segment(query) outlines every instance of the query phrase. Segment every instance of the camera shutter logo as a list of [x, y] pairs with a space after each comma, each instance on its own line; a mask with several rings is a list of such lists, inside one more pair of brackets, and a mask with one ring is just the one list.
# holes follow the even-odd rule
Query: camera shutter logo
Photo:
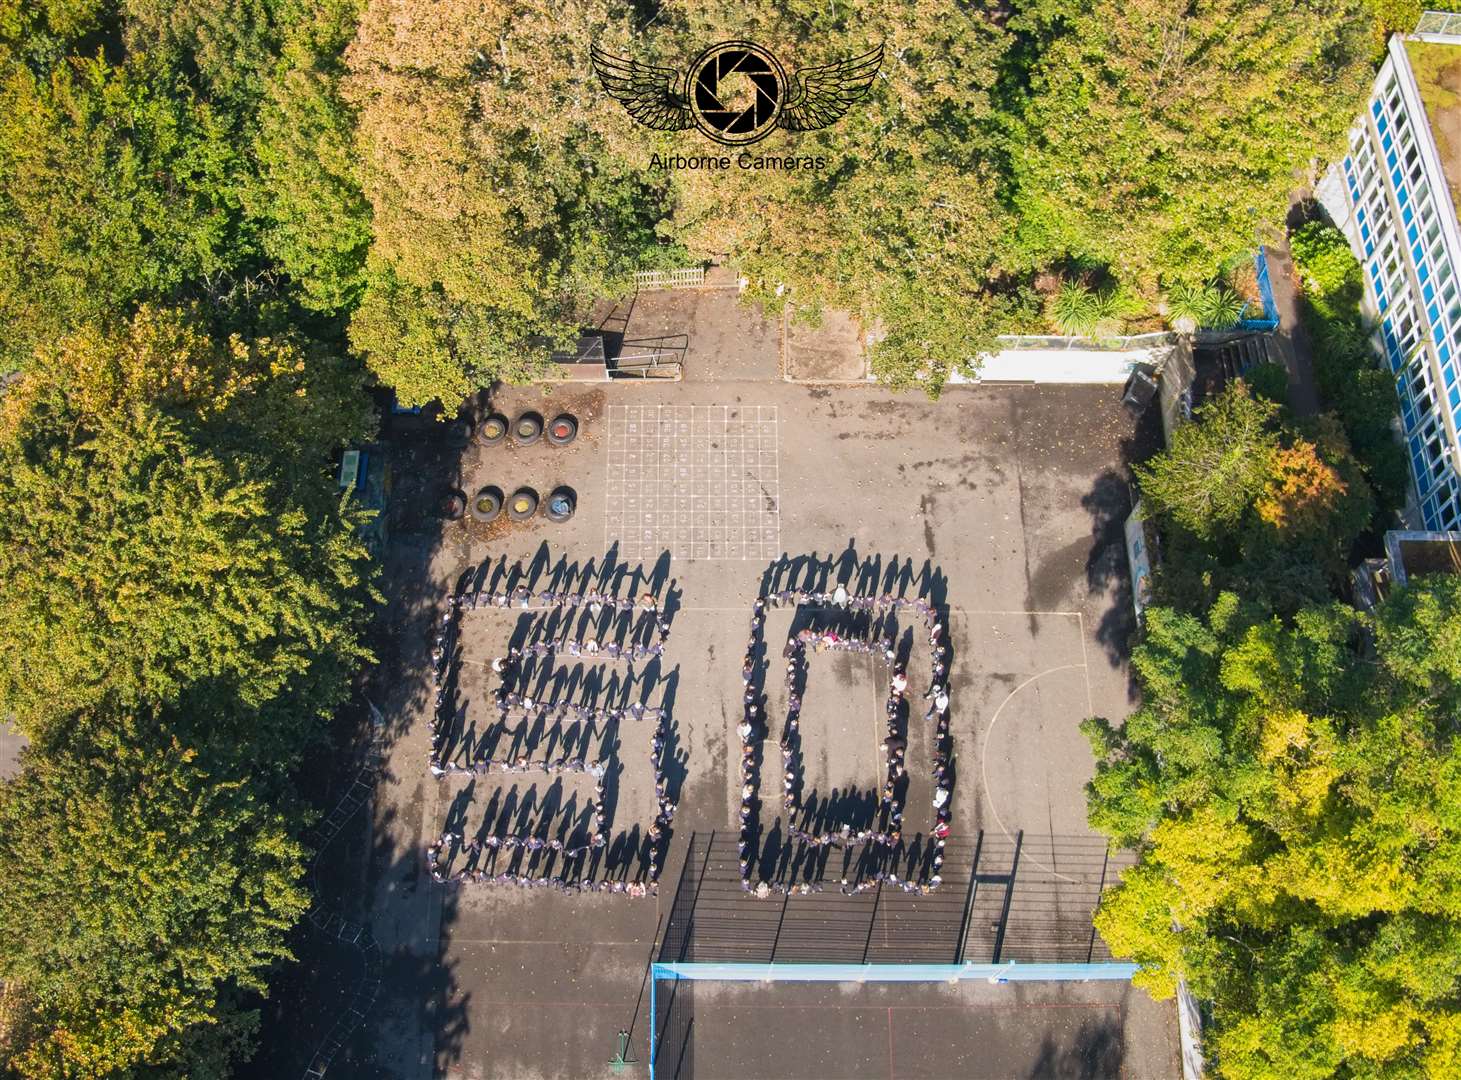
[[787, 74], [773, 54], [753, 42], [736, 40], [718, 43], [704, 50], [685, 73], [614, 56], [594, 46], [591, 52], [593, 66], [607, 92], [621, 102], [635, 120], [651, 129], [666, 131], [698, 128], [705, 136], [725, 146], [745, 146], [759, 141], [778, 128], [794, 131], [816, 130], [834, 124], [868, 91], [882, 64], [882, 44], [860, 56]]

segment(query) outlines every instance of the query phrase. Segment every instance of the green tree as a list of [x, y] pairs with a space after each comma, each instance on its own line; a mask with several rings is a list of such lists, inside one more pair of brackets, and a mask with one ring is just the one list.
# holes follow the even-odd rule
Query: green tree
[[1136, 470], [1143, 496], [1151, 512], [1168, 518], [1200, 538], [1211, 539], [1224, 530], [1234, 530], [1268, 482], [1278, 439], [1271, 423], [1279, 408], [1274, 403], [1252, 397], [1240, 380], [1196, 411], [1195, 422], [1180, 426], [1173, 435], [1170, 448]]
[[68, 716], [109, 699], [128, 705], [174, 699], [186, 686], [219, 680], [240, 700], [257, 708], [289, 688], [306, 704], [317, 687], [319, 706], [337, 702], [339, 671], [358, 662], [366, 554], [350, 530], [356, 514], [341, 505], [328, 471], [327, 451], [364, 431], [358, 378], [283, 341], [213, 341], [184, 315], [144, 309], [124, 332], [80, 334], [41, 354], [34, 367], [0, 402], [0, 684], [0, 704], [33, 738], [44, 739]]
[[297, 285], [301, 304], [326, 313], [350, 309], [364, 286], [364, 264], [371, 237], [369, 206], [361, 190], [354, 159], [355, 114], [341, 97], [342, 53], [354, 33], [359, 7], [357, 0], [335, 0], [327, 4], [298, 6], [282, 18], [287, 30], [281, 58], [265, 85], [254, 146], [259, 176], [243, 195], [248, 212], [260, 222], [263, 248]]
[[1148, 612], [1148, 637], [1134, 654], [1144, 704], [1118, 729], [1100, 719], [1084, 725], [1097, 754], [1097, 775], [1088, 789], [1092, 824], [1120, 843], [1137, 845], [1141, 859], [1102, 904], [1097, 925], [1114, 951], [1141, 963], [1140, 983], [1164, 997], [1182, 977], [1213, 1010], [1205, 1045], [1218, 1077], [1448, 1076], [1461, 1067], [1461, 976], [1461, 803], [1456, 796], [1461, 760], [1454, 739], [1455, 666], [1446, 658], [1431, 666], [1425, 655], [1454, 656], [1456, 579], [1431, 578], [1395, 594], [1375, 615], [1376, 664], [1360, 653], [1368, 619], [1340, 605], [1304, 608], [1292, 621], [1277, 620], [1259, 606], [1225, 594], [1203, 618], [1159, 608]]
[[1370, 342], [1371, 332], [1360, 311], [1364, 285], [1361, 270], [1341, 232], [1327, 223], [1308, 222], [1296, 230], [1291, 238], [1294, 258], [1305, 288], [1299, 306], [1313, 343], [1315, 379], [1322, 398], [1341, 419], [1348, 439], [1382, 510], [1393, 511], [1403, 505], [1409, 480], [1405, 454], [1393, 435], [1393, 424], [1397, 421], [1398, 405], [1392, 377], [1381, 365]]
[[242, 162], [230, 140], [230, 120], [173, 83], [168, 72], [144, 66], [116, 67], [99, 57], [60, 63], [46, 76], [13, 64], [0, 72], [0, 316], [9, 330], [0, 349], [0, 367], [11, 369], [24, 365], [34, 348], [87, 324], [117, 318], [140, 300], [177, 294], [188, 282], [227, 272], [249, 254], [237, 209], [236, 181]]
[[[648, 179], [647, 159], [629, 167], [606, 147], [588, 119], [588, 103], [614, 105], [595, 85], [586, 53], [607, 13], [602, 7], [412, 2], [366, 4], [349, 54], [342, 95], [358, 112], [359, 179], [372, 212], [372, 238], [359, 307], [351, 320], [351, 341], [406, 405], [440, 399], [449, 404], [498, 378], [522, 380], [540, 371], [550, 344], [568, 341], [592, 298], [622, 292], [646, 249], [658, 243], [664, 183]], [[568, 61], [575, 53], [583, 57], [581, 68]]]
[[1253, 249], [1256, 229], [1283, 219], [1295, 174], [1317, 156], [1337, 150], [1372, 81], [1371, 47], [1362, 0], [1327, 5], [1291, 0], [1257, 7], [1239, 0], [1102, 2], [1083, 6], [1044, 3], [1020, 4], [1011, 27], [1027, 35], [1033, 55], [1011, 80], [1012, 189], [1018, 216], [1016, 251], [1033, 268], [1067, 256], [1109, 265], [1120, 279], [1149, 293], [1158, 278], [1202, 282], [1217, 268]]
[[210, 749], [201, 750], [168, 732], [208, 726], [199, 716], [179, 721], [163, 712], [148, 710], [136, 714], [90, 713], [75, 715], [63, 742], [28, 756], [20, 777], [0, 787], [0, 975], [24, 987], [31, 1010], [31, 1039], [10, 1061], [24, 1078], [131, 1076], [138, 1066], [162, 1064], [180, 1054], [179, 1042], [211, 1049], [191, 1065], [193, 1076], [226, 1077], [228, 1061], [246, 1048], [258, 1017], [237, 1007], [236, 991], [262, 992], [268, 967], [288, 956], [285, 935], [309, 904], [301, 883], [304, 853], [296, 840], [297, 812], [277, 808], [280, 794]]

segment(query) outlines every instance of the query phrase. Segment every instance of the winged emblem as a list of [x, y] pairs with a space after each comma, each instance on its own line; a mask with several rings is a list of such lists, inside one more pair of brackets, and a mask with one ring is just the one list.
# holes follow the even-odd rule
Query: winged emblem
[[601, 50], [595, 44], [591, 50], [591, 61], [602, 85], [609, 94], [621, 102], [635, 120], [655, 130], [682, 130], [696, 125], [683, 90], [687, 76], [675, 70], [617, 57]]
[[813, 130], [826, 127], [840, 119], [869, 89], [880, 68], [885, 48], [880, 44], [866, 53], [847, 60], [805, 69], [792, 75], [785, 105], [779, 119], [780, 126], [793, 131]]
[[[591, 62], [604, 89], [620, 102], [636, 121], [654, 130], [669, 131], [698, 127], [711, 138], [724, 142], [744, 143], [758, 140], [778, 127], [796, 132], [824, 128], [838, 121], [869, 89], [885, 57], [882, 43], [859, 56], [794, 72], [789, 77], [770, 53], [751, 42], [726, 42], [706, 50], [687, 73], [609, 54], [596, 45], [591, 48]], [[752, 102], [740, 109], [720, 102], [721, 81], [733, 74], [745, 75], [754, 87]]]

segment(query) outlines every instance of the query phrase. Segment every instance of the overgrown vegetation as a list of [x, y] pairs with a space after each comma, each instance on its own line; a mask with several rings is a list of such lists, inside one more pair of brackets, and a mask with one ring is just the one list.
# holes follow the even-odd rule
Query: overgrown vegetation
[[1292, 252], [1303, 286], [1299, 309], [1312, 343], [1315, 380], [1324, 404], [1336, 413], [1377, 498], [1381, 510], [1388, 514], [1404, 504], [1408, 475], [1403, 449], [1395, 439], [1393, 426], [1398, 408], [1393, 382], [1377, 357], [1360, 309], [1364, 289], [1361, 269], [1340, 232], [1328, 223], [1314, 221], [1298, 227], [1291, 239]]
[[1091, 822], [1118, 841], [1140, 846], [1141, 860], [1103, 902], [1096, 924], [1115, 952], [1140, 962], [1138, 981], [1159, 996], [1170, 996], [1179, 977], [1212, 1009], [1204, 1046], [1214, 1073], [1227, 1079], [1444, 1076], [1461, 1074], [1461, 1015], [1456, 1005], [1461, 964], [1461, 817], [1456, 804], [1461, 763], [1454, 722], [1461, 695], [1461, 578], [1443, 576], [1420, 580], [1368, 616], [1338, 603], [1311, 603], [1287, 619], [1237, 592], [1224, 592], [1205, 608], [1152, 608], [1134, 662], [1143, 690], [1143, 706], [1118, 729], [1100, 720], [1085, 725], [1100, 763], [1090, 790]]
[[[456, 400], [493, 380], [530, 378], [553, 342], [570, 336], [593, 297], [623, 291], [633, 269], [712, 259], [732, 261], [770, 307], [847, 308], [876, 330], [873, 369], [888, 385], [936, 390], [1003, 330], [1043, 330], [1061, 284], [1093, 294], [1054, 322], [1102, 335], [1160, 302], [1159, 282], [1201, 284], [1254, 246], [1257, 228], [1281, 218], [1294, 170], [1337, 146], [1370, 81], [1373, 21], [1361, 0], [1334, 5], [1129, 3], [1034, 0], [1008, 5], [875, 2], [858, 8], [802, 2], [718, 13], [675, 0], [640, 27], [631, 11], [597, 0], [560, 4], [447, 0], [206, 0], [174, 14], [144, 0], [102, 0], [80, 5], [17, 5], [5, 31], [7, 74], [0, 88], [0, 309], [9, 327], [0, 363], [23, 367], [35, 346], [153, 299], [192, 299], [265, 283], [303, 311], [338, 319], [352, 347], [405, 404]], [[651, 168], [651, 155], [704, 152], [696, 132], [655, 133], [636, 124], [599, 88], [587, 56], [591, 46], [678, 70], [710, 40], [737, 36], [767, 41], [793, 71], [886, 46], [886, 59], [868, 97], [834, 126], [768, 141], [757, 151], [824, 158], [823, 170], [667, 171]]]
[[[1116, 843], [1137, 848], [1140, 860], [1102, 901], [1096, 925], [1115, 953], [1140, 963], [1139, 984], [1168, 997], [1182, 979], [1212, 1011], [1203, 1046], [1214, 1075], [1234, 1080], [1287, 1076], [1310, 1078], [1449, 1076], [1461, 1070], [1458, 945], [1461, 941], [1461, 825], [1454, 778], [1461, 766], [1454, 721], [1461, 694], [1461, 579], [1448, 575], [1418, 578], [1366, 615], [1341, 602], [1348, 552], [1374, 512], [1370, 486], [1337, 418], [1296, 422], [1282, 406], [1235, 382], [1206, 405], [1139, 474], [1146, 509], [1164, 545], [1143, 636], [1132, 657], [1143, 705], [1119, 727], [1097, 717], [1083, 724], [1097, 758], [1097, 775], [1088, 787], [1090, 822]], [[1352, 268], [1322, 228], [1294, 238], [1309, 290], [1334, 304], [1353, 283]]]
[[224, 335], [194, 310], [144, 308], [117, 330], [84, 329], [41, 351], [0, 402], [0, 699], [32, 743], [19, 778], [0, 787], [0, 973], [23, 992], [23, 1037], [7, 1056], [14, 1072], [25, 1078], [133, 1076], [143, 1066], [169, 1066], [177, 1076], [227, 1076], [231, 1060], [248, 1051], [257, 1019], [249, 1002], [286, 951], [286, 934], [307, 907], [300, 836], [307, 819], [291, 779], [304, 751], [319, 740], [365, 654], [360, 638], [369, 598], [367, 555], [330, 476], [327, 453], [369, 431], [359, 369], [292, 335]]

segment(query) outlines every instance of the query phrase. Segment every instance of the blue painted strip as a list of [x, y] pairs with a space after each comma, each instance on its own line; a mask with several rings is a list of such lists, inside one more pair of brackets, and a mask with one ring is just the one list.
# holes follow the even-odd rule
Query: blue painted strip
[[652, 965], [652, 978], [720, 981], [823, 982], [947, 982], [982, 980], [994, 983], [1033, 981], [1130, 981], [1138, 965], [1122, 962], [1090, 963], [1028, 963], [942, 965], [938, 964], [855, 964], [671, 962]]

